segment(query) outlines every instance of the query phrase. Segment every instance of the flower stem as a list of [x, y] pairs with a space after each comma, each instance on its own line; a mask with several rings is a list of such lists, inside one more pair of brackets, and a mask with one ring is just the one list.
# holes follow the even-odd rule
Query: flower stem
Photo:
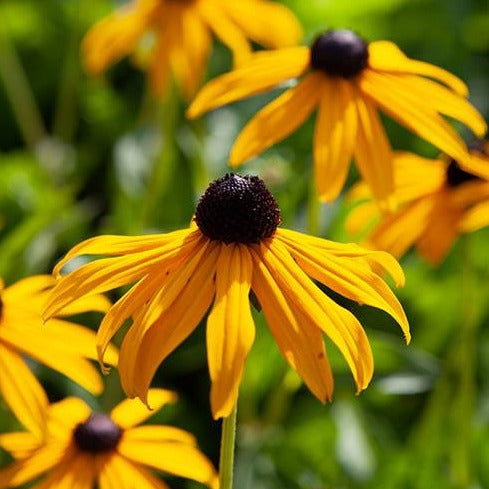
[[16, 51], [9, 39], [4, 26], [0, 26], [0, 80], [2, 81], [23, 138], [26, 144], [32, 149], [45, 137], [45, 130], [40, 112], [38, 108], [28, 80]]
[[219, 475], [220, 489], [232, 489], [233, 485], [233, 472], [234, 460], [235, 442], [236, 430], [237, 408], [237, 403], [229, 416], [223, 419], [222, 428], [221, 447], [219, 469]]
[[308, 196], [307, 221], [307, 230], [308, 234], [315, 236], [319, 236], [320, 230], [321, 204], [318, 198], [317, 190], [316, 185], [314, 179], [311, 178]]

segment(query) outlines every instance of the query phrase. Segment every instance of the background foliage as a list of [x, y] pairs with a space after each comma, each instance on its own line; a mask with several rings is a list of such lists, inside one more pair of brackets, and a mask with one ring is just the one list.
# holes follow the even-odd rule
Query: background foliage
[[[144, 75], [126, 59], [100, 78], [90, 79], [81, 68], [78, 45], [85, 30], [118, 3], [105, 0], [1, 0], [0, 11], [0, 274], [8, 284], [28, 274], [49, 272], [57, 259], [79, 240], [102, 233], [132, 234], [171, 230], [188, 224], [198, 197], [209, 181], [227, 171], [226, 155], [240, 127], [273, 94], [258, 97], [221, 109], [196, 122], [185, 121], [183, 102], [157, 103], [146, 92]], [[348, 303], [362, 318], [372, 342], [376, 366], [373, 384], [358, 398], [345, 362], [330, 348], [336, 383], [334, 404], [321, 406], [284, 364], [260, 313], [254, 312], [258, 331], [241, 390], [236, 489], [405, 488], [411, 489], [489, 487], [489, 343], [489, 288], [488, 233], [485, 229], [459, 242], [441, 268], [431, 268], [412, 253], [403, 259], [408, 285], [398, 293], [412, 325], [413, 342], [406, 348], [395, 324], [383, 313]], [[327, 27], [347, 27], [370, 39], [391, 39], [411, 57], [426, 60], [455, 72], [469, 83], [472, 101], [487, 118], [489, 114], [489, 12], [486, 0], [288, 0], [288, 4], [304, 23], [307, 42]], [[343, 222], [349, 205], [342, 201], [319, 207], [307, 203], [310, 195], [312, 122], [244, 167], [243, 172], [258, 174], [267, 181], [280, 202], [285, 226], [317, 232], [325, 237], [345, 241]], [[179, 404], [154, 417], [155, 422], [171, 422], [195, 432], [204, 451], [217, 463], [219, 427], [210, 417], [208, 401], [209, 384], [205, 356], [203, 326], [166, 361], [157, 378], [157, 385], [177, 389], [181, 396]], [[116, 375], [108, 376], [106, 394], [96, 400], [59, 375], [32, 364], [53, 401], [70, 393], [82, 396], [96, 408], [107, 409], [123, 398]], [[392, 122], [386, 122], [394, 147], [436, 156], [436, 151]], [[216, 42], [208, 74], [209, 78], [230, 69], [230, 54]], [[0, 431], [16, 428], [16, 423], [0, 403]], [[194, 487], [191, 482], [171, 481], [174, 487]], [[7, 463], [7, 454], [0, 454], [0, 464]], [[96, 328], [97, 316], [86, 318]], [[319, 212], [319, 226], [313, 225]]]

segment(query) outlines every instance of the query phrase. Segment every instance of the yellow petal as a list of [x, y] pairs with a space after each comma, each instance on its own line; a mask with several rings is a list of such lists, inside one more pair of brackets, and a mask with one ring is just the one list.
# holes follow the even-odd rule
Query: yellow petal
[[377, 112], [375, 108], [371, 102], [357, 95], [355, 99], [358, 117], [358, 127], [356, 145], [354, 150], [355, 160], [363, 179], [367, 182], [371, 189], [374, 197], [383, 208], [392, 209], [395, 205], [392, 199], [394, 188], [393, 156], [391, 148]]
[[59, 443], [59, 439], [65, 439], [68, 443], [71, 439], [71, 434], [76, 425], [87, 420], [91, 414], [91, 409], [84, 401], [79, 398], [72, 397], [68, 397], [49, 406], [48, 421], [48, 428], [49, 436], [58, 439], [57, 443]]
[[10, 453], [15, 459], [23, 459], [29, 456], [34, 451], [39, 448], [42, 443], [41, 439], [33, 434], [28, 432], [16, 432], [12, 433], [8, 433], [0, 434], [0, 447]]
[[285, 359], [297, 372], [314, 395], [323, 403], [332, 399], [333, 389], [333, 378], [321, 331], [313, 322], [296, 307], [295, 302], [288, 299], [272, 274], [264, 263], [258, 250], [253, 249], [252, 254], [254, 265], [253, 280], [252, 287], [261, 305], [269, 327]]
[[314, 138], [314, 158], [315, 178], [320, 200], [331, 202], [340, 194], [345, 182], [357, 135], [357, 116], [354, 101], [349, 84], [345, 80], [323, 77], [320, 98], [320, 103]]
[[61, 461], [68, 447], [54, 443], [42, 446], [27, 458], [22, 460], [17, 461], [0, 470], [0, 489], [15, 487], [30, 481], [56, 466]]
[[459, 225], [459, 231], [464, 232], [472, 232], [487, 226], [489, 226], [489, 201], [487, 201], [476, 205], [465, 213]]
[[463, 141], [451, 126], [439, 115], [437, 111], [428, 105], [426, 100], [404, 88], [402, 84], [398, 82], [403, 76], [375, 72], [371, 70], [365, 70], [359, 78], [360, 90], [373, 99], [388, 115], [444, 152], [458, 161], [463, 161], [468, 158], [467, 149]]
[[48, 404], [48, 399], [43, 389], [35, 377], [28, 368], [22, 359], [16, 352], [0, 341], [0, 394], [18, 419], [31, 433], [38, 437], [42, 436], [45, 430], [46, 416], [46, 411]]
[[166, 444], [160, 443], [156, 451], [153, 443], [149, 442], [126, 441], [123, 437], [118, 447], [118, 452], [128, 459], [139, 464], [146, 465], [163, 471], [170, 474], [191, 479], [209, 486], [210, 487], [215, 487], [217, 475], [210, 461], [194, 446], [172, 441]]
[[294, 303], [309, 320], [324, 332], [337, 346], [345, 358], [351, 370], [359, 392], [367, 387], [373, 374], [373, 360], [369, 342], [361, 325], [351, 313], [334, 302], [315, 285], [312, 281], [297, 265], [280, 241], [274, 240], [266, 245], [262, 243], [260, 247], [262, 259], [279, 286], [289, 300]]
[[148, 395], [148, 400], [152, 410], [150, 410], [138, 400], [134, 399], [125, 399], [114, 408], [110, 415], [112, 420], [119, 426], [124, 429], [131, 428], [141, 423], [161, 409], [165, 404], [177, 402], [177, 396], [174, 392], [163, 389], [150, 389]]
[[362, 235], [368, 229], [370, 229], [373, 224], [377, 222], [380, 217], [380, 213], [377, 205], [373, 200], [361, 203], [351, 210], [348, 214], [345, 221], [345, 229], [348, 235], [357, 237], [358, 235]]
[[214, 79], [201, 89], [186, 113], [189, 118], [196, 118], [206, 112], [238, 100], [266, 91], [282, 82], [299, 76], [308, 68], [310, 57], [309, 49], [305, 47], [294, 47], [256, 54], [244, 66]]
[[301, 242], [291, 246], [284, 242], [286, 247], [301, 269], [309, 276], [325, 285], [334, 291], [362, 305], [366, 304], [383, 310], [392, 316], [401, 327], [408, 343], [410, 338], [408, 321], [401, 305], [384, 280], [371, 270], [367, 263], [362, 264], [357, 260], [349, 258], [334, 257], [330, 255], [327, 257]]
[[197, 2], [196, 7], [203, 19], [221, 41], [225, 45], [233, 52], [234, 62], [234, 66], [241, 66], [251, 58], [251, 47], [243, 32], [235, 23], [231, 21], [221, 8], [214, 3], [205, 2]]
[[148, 324], [141, 321], [134, 324], [126, 335], [121, 350], [119, 366], [122, 385], [126, 393], [131, 397], [138, 396], [147, 403], [146, 394], [153, 376], [158, 366], [180, 343], [186, 339], [195, 328], [206, 312], [214, 295], [215, 288], [214, 281], [214, 276], [219, 247], [213, 244], [199, 261], [199, 265], [189, 278], [184, 287], [167, 308], [161, 312], [161, 316]]
[[[192, 445], [197, 445], [195, 437], [190, 433], [178, 428], [172, 426], [151, 425], [141, 426], [124, 431], [124, 438], [126, 442], [131, 443], [132, 441], [141, 442], [139, 441], [157, 443], [180, 442]], [[138, 404], [144, 407], [141, 402], [137, 399]]]
[[103, 19], [92, 27], [83, 40], [81, 49], [86, 68], [91, 74], [97, 74], [105, 70], [109, 65], [125, 56], [134, 50], [139, 39], [150, 26], [159, 7], [158, 0], [134, 2]]
[[307, 120], [317, 103], [322, 75], [318, 73], [312, 73], [299, 83], [296, 87], [289, 89], [276, 99], [262, 109], [249, 121], [236, 140], [230, 154], [230, 164], [236, 166], [266, 149], [289, 135]]
[[301, 26], [297, 19], [290, 9], [276, 2], [249, 0], [241, 0], [238, 2], [230, 2], [227, 0], [220, 0], [220, 4], [232, 20], [247, 36], [263, 46], [270, 48], [278, 48], [296, 45], [301, 39], [303, 35]]
[[468, 89], [465, 83], [459, 78], [447, 71], [434, 65], [424, 62], [410, 59], [393, 43], [389, 41], [377, 41], [369, 44], [368, 49], [369, 56], [368, 63], [371, 68], [375, 70], [397, 73], [409, 73], [426, 76], [437, 80], [443, 83], [449, 87], [455, 92], [464, 97], [468, 96]]
[[211, 408], [214, 418], [228, 417], [236, 404], [245, 362], [254, 340], [255, 329], [250, 309], [249, 298], [252, 276], [252, 259], [246, 246], [237, 244], [222, 245], [216, 268], [216, 294], [213, 306], [207, 320], [206, 342], [209, 371], [211, 380]]
[[54, 286], [56, 280], [50, 275], [35, 275], [20, 280], [6, 288], [2, 293], [2, 300], [9, 302], [19, 302], [25, 304], [25, 301], [31, 299], [33, 296], [44, 293]]

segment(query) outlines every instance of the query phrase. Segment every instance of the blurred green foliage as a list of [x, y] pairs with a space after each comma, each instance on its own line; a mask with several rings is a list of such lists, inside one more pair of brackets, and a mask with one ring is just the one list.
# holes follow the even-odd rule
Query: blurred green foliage
[[[402, 260], [408, 284], [398, 293], [412, 323], [413, 342], [406, 348], [395, 324], [384, 313], [350, 304], [367, 328], [376, 361], [376, 372], [371, 387], [357, 398], [348, 368], [332, 345], [329, 349], [336, 382], [334, 404], [321, 406], [284, 363], [260, 313], [256, 312], [257, 338], [249, 359], [241, 391], [236, 480], [236, 489], [304, 489], [339, 488], [428, 489], [489, 487], [489, 351], [489, 270], [487, 229], [459, 242], [441, 268], [433, 269], [411, 253]], [[209, 114], [203, 121], [186, 122], [183, 102], [157, 103], [146, 92], [144, 76], [126, 59], [97, 79], [88, 78], [81, 65], [78, 46], [85, 30], [118, 3], [105, 0], [1, 0], [0, 13], [0, 64], [12, 55], [24, 71], [34, 106], [24, 92], [11, 92], [0, 76], [0, 274], [8, 284], [28, 274], [49, 272], [57, 259], [79, 240], [105, 232], [133, 234], [175, 229], [189, 224], [196, 200], [209, 181], [227, 171], [226, 160], [229, 147], [246, 120], [273, 95], [256, 97]], [[451, 70], [468, 82], [473, 103], [487, 116], [489, 112], [489, 14], [487, 0], [290, 0], [284, 1], [303, 21], [308, 42], [320, 31], [332, 27], [351, 28], [369, 39], [392, 39], [411, 57], [429, 61]], [[171, 422], [194, 432], [205, 452], [218, 462], [219, 425], [211, 420], [208, 402], [209, 382], [206, 367], [203, 324], [166, 362], [155, 381], [158, 385], [176, 389], [181, 395], [180, 403], [155, 416], [154, 422]], [[307, 230], [313, 120], [290, 137], [245, 166], [242, 171], [260, 174], [271, 186], [282, 208], [284, 226]], [[97, 401], [57, 374], [35, 367], [52, 398], [71, 393], [83, 396], [95, 406], [109, 408], [122, 398], [116, 374], [108, 377], [105, 396]], [[346, 239], [342, 222], [349, 206], [341, 201], [320, 207], [320, 235], [342, 241]], [[386, 119], [393, 146], [435, 156], [436, 150]], [[41, 123], [33, 126], [34, 144], [26, 144], [14, 107], [20, 101], [28, 106], [21, 109], [38, 116]], [[208, 79], [230, 69], [230, 54], [216, 42], [209, 68]], [[15, 420], [0, 406], [0, 432], [15, 428]], [[174, 480], [173, 487], [197, 487], [192, 483]], [[357, 177], [352, 169], [350, 183]]]

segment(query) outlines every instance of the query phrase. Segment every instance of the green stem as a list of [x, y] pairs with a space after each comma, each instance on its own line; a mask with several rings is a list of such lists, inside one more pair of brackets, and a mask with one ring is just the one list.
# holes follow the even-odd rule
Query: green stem
[[23, 138], [26, 144], [32, 149], [45, 137], [45, 130], [40, 112], [35, 101], [30, 85], [14, 46], [11, 43], [5, 31], [5, 26], [0, 25], [0, 79], [3, 83], [6, 94], [9, 100]]
[[233, 485], [233, 473], [234, 461], [235, 441], [236, 431], [237, 409], [237, 403], [229, 416], [223, 419], [222, 427], [221, 448], [220, 454], [219, 473], [220, 489], [232, 489]]

